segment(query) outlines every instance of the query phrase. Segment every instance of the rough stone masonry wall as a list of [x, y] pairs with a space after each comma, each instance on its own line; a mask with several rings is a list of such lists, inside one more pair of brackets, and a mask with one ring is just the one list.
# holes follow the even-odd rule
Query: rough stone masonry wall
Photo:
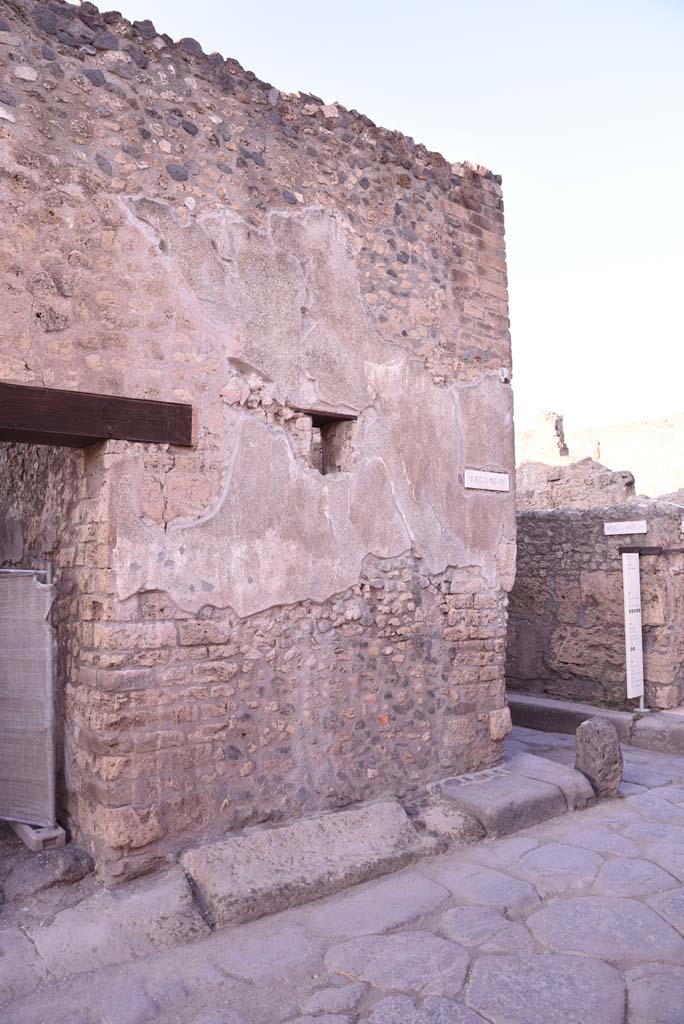
[[571, 453], [566, 440], [562, 416], [555, 413], [544, 413], [539, 418], [536, 430], [516, 434], [516, 504], [518, 512], [562, 508], [597, 508], [620, 504], [635, 497], [635, 483], [633, 474], [627, 470], [611, 470], [590, 456], [578, 459]]
[[[193, 403], [198, 413], [198, 444], [192, 449], [110, 443], [83, 456], [87, 488], [78, 474], [65, 506], [83, 510], [83, 519], [61, 518], [69, 549], [75, 524], [89, 539], [78, 566], [63, 562], [71, 652], [61, 680], [66, 721], [64, 806], [73, 827], [110, 874], [131, 872], [200, 835], [409, 790], [435, 777], [496, 762], [505, 728], [503, 669], [506, 604], [515, 558], [514, 495], [463, 490], [465, 466], [513, 473], [510, 347], [500, 182], [484, 169], [455, 164], [343, 107], [303, 94], [286, 95], [190, 39], [176, 44], [147, 21], [130, 24], [115, 13], [100, 15], [94, 5], [0, 1], [1, 377], [12, 381]], [[327, 453], [338, 471], [322, 475], [311, 413], [353, 417]], [[44, 453], [30, 448], [20, 473], [38, 476]]]
[[[625, 649], [621, 558], [617, 548], [627, 545], [682, 547], [682, 511], [654, 502], [633, 501], [623, 505], [597, 509], [522, 512], [518, 516], [518, 556], [516, 582], [510, 598], [507, 655], [507, 685], [511, 688], [564, 698], [623, 706], [629, 704], [625, 695]], [[672, 708], [684, 702], [684, 554], [640, 557], [646, 705], [657, 708]], [[625, 537], [603, 535], [605, 521], [628, 521], [647, 519], [648, 534]]]
[[109, 562], [108, 488], [103, 487], [104, 470], [103, 449], [83, 451], [65, 448], [4, 443], [0, 447], [0, 568], [52, 570], [56, 598], [50, 615], [57, 639], [56, 656], [57, 791], [61, 806], [66, 807], [65, 766], [74, 762], [70, 746], [73, 736], [67, 727], [68, 710], [65, 706], [66, 681], [77, 674], [81, 649], [90, 623], [101, 615], [100, 593], [108, 587], [103, 577]]
[[684, 412], [657, 419], [642, 420], [587, 429], [565, 431], [562, 416], [556, 413], [545, 413], [540, 415], [534, 429], [520, 432], [516, 435], [516, 451], [518, 464], [541, 462], [564, 466], [593, 458], [616, 471], [628, 466], [636, 482], [636, 493], [654, 498], [684, 488], [684, 466], [681, 456], [682, 445], [684, 441]]

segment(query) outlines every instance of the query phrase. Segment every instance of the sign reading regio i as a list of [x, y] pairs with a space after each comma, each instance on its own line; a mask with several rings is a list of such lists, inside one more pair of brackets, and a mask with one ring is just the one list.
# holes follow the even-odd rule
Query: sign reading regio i
[[464, 485], [466, 489], [469, 489], [510, 492], [510, 478], [508, 473], [471, 469], [465, 469], [464, 474]]

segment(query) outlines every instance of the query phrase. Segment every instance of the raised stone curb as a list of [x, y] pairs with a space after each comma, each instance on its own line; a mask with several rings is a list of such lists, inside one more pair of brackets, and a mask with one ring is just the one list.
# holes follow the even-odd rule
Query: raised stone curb
[[621, 743], [663, 753], [684, 755], [684, 715], [669, 711], [655, 711], [644, 714], [638, 712], [624, 712], [587, 704], [554, 699], [537, 695], [508, 692], [507, 699], [513, 724], [520, 727], [542, 731], [574, 734], [581, 723], [593, 717], [609, 721], [615, 728]]
[[634, 746], [660, 752], [684, 755], [684, 717], [666, 712], [647, 714], [636, 721], [632, 730], [630, 742]]
[[156, 879], [144, 878], [139, 883], [113, 890], [105, 890], [58, 914], [50, 924], [28, 929], [28, 934], [48, 971], [57, 979], [111, 965], [124, 963], [208, 934], [209, 930], [193, 900], [191, 891], [180, 869], [175, 868]]
[[514, 725], [547, 732], [574, 733], [580, 724], [590, 718], [598, 717], [606, 719], [614, 725], [622, 742], [629, 743], [634, 717], [631, 713], [618, 711], [582, 703], [557, 700], [540, 696], [508, 692], [507, 699]]
[[511, 771], [506, 767], [446, 780], [438, 787], [442, 795], [452, 801], [461, 812], [474, 816], [483, 826], [490, 837], [503, 836], [538, 823], [566, 812], [568, 808], [564, 794], [558, 786]]
[[241, 834], [185, 853], [180, 860], [207, 918], [217, 928], [239, 924], [322, 897], [404, 866], [418, 857], [440, 852], [444, 845], [433, 837], [419, 835], [401, 806], [395, 801], [386, 801], [294, 822], [284, 826]]
[[553, 785], [560, 789], [566, 800], [568, 810], [578, 810], [595, 803], [595, 796], [591, 784], [581, 772], [569, 767], [529, 753], [518, 753], [505, 763], [507, 768], [516, 774]]

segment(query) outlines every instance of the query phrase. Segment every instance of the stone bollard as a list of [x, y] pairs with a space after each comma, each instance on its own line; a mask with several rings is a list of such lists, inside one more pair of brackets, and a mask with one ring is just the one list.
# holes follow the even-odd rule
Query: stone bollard
[[617, 796], [622, 779], [623, 769], [623, 757], [617, 732], [614, 726], [603, 718], [595, 717], [587, 720], [580, 724], [576, 731], [576, 749], [575, 768], [588, 778], [598, 798]]

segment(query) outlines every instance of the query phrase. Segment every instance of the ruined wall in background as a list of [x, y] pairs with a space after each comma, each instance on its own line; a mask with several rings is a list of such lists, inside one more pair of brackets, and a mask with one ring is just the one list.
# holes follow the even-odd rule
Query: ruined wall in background
[[[464, 490], [464, 467], [514, 473], [506, 271], [500, 182], [483, 169], [453, 164], [354, 112], [305, 94], [285, 95], [219, 55], [206, 56], [192, 39], [175, 44], [146, 21], [133, 25], [94, 6], [0, 1], [0, 197], [5, 212], [0, 247], [2, 378], [12, 381], [193, 403], [199, 414], [198, 445], [193, 449], [111, 443], [86, 456], [89, 504], [78, 523], [90, 540], [70, 610], [80, 638], [66, 678], [66, 806], [71, 822], [111, 875], [135, 871], [195, 836], [409, 790], [436, 777], [496, 762], [505, 728], [503, 669], [507, 590], [512, 584], [515, 553], [514, 495]], [[352, 417], [353, 429], [335, 452], [340, 470], [323, 476], [314, 456], [311, 413]]]
[[[510, 688], [576, 700], [625, 705], [625, 653], [622, 572], [620, 546], [637, 543], [647, 546], [682, 547], [682, 510], [647, 501], [600, 509], [525, 512], [518, 515], [518, 562], [516, 580], [510, 599], [507, 653], [507, 684]], [[640, 558], [646, 703], [648, 707], [671, 708], [684, 702], [684, 554], [671, 554]], [[633, 537], [603, 536], [604, 521], [628, 521], [646, 519], [649, 533]]]
[[560, 508], [565, 509], [598, 508], [622, 503], [635, 498], [634, 476], [628, 471], [613, 471], [588, 458], [577, 462], [563, 460], [562, 464], [551, 465], [538, 462], [529, 462], [516, 466], [516, 504], [519, 512]]
[[684, 412], [657, 419], [642, 420], [584, 430], [564, 430], [562, 417], [555, 413], [543, 413], [534, 429], [520, 432], [516, 435], [516, 458], [518, 464], [542, 462], [553, 466], [593, 459], [616, 471], [629, 470], [634, 475], [637, 494], [658, 497], [684, 488], [684, 461], [681, 456], [684, 439]]
[[568, 445], [564, 430], [563, 417], [555, 413], [543, 413], [539, 417], [536, 429], [516, 434], [516, 504], [519, 512], [564, 508], [599, 508], [622, 503], [635, 497], [635, 480], [630, 470], [613, 470], [597, 461], [599, 454], [598, 447], [589, 455], [578, 458]]

